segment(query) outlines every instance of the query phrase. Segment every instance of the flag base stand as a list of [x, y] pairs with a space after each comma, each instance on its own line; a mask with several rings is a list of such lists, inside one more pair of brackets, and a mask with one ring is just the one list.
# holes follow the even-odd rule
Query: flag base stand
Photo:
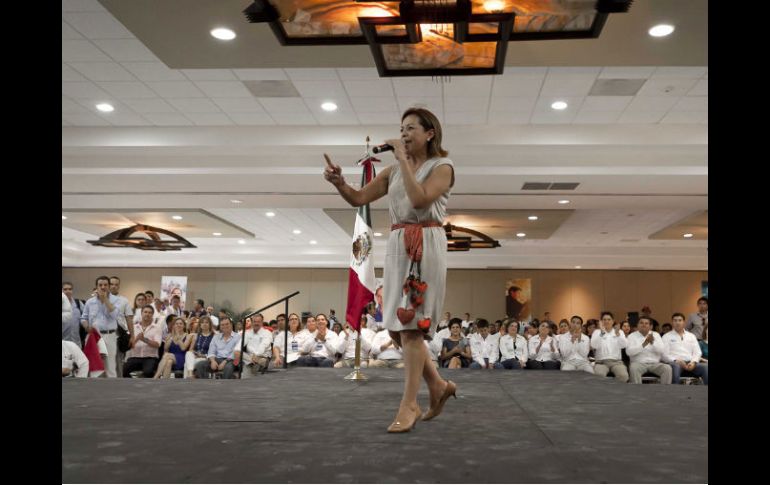
[[360, 356], [361, 348], [361, 344], [360, 333], [356, 338], [355, 358], [354, 363], [354, 370], [344, 378], [345, 380], [364, 381], [368, 380], [368, 377], [361, 372], [360, 368], [361, 361]]
[[345, 376], [344, 380], [365, 381], [369, 379], [366, 375], [365, 375], [357, 368], [352, 372], [346, 376]]

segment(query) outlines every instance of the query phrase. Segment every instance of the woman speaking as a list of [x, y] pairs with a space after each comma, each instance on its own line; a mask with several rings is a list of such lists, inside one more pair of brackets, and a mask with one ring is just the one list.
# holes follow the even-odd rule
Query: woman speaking
[[[402, 399], [394, 421], [386, 430], [391, 433], [408, 432], [414, 427], [418, 419], [429, 420], [439, 415], [448, 397], [455, 395], [456, 385], [451, 381], [443, 380], [432, 363], [426, 346], [423, 341], [440, 319], [445, 296], [447, 240], [443, 226], [447, 203], [454, 180], [453, 162], [447, 158], [448, 152], [441, 148], [442, 134], [440, 123], [434, 114], [423, 108], [410, 108], [402, 115], [400, 139], [386, 140], [398, 163], [385, 168], [369, 183], [357, 191], [346, 184], [339, 167], [325, 154], [327, 165], [324, 178], [335, 186], [345, 201], [356, 207], [375, 201], [389, 194], [389, 209], [392, 225], [387, 247], [384, 275], [384, 288], [383, 321], [393, 340], [402, 347], [405, 370], [405, 383]], [[421, 376], [426, 382], [430, 395], [430, 409], [423, 414], [417, 402]]]

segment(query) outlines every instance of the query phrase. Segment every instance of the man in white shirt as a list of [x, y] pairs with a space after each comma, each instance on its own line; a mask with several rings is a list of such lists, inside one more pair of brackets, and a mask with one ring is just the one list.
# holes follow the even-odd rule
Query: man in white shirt
[[243, 357], [243, 362], [245, 367], [241, 378], [249, 378], [264, 370], [268, 365], [268, 359], [271, 355], [273, 338], [272, 332], [264, 328], [264, 319], [263, 314], [259, 313], [246, 319], [247, 327], [250, 321], [250, 329], [245, 331], [245, 349]]
[[389, 331], [383, 328], [377, 331], [371, 343], [371, 357], [369, 367], [372, 368], [380, 367], [397, 368], [399, 369], [404, 367], [402, 351], [398, 344], [391, 339]]
[[652, 326], [650, 317], [640, 317], [637, 326], [637, 331], [628, 335], [626, 352], [630, 359], [630, 383], [641, 384], [643, 374], [650, 372], [660, 377], [661, 384], [670, 384], [672, 380], [672, 367], [662, 362], [665, 350], [662, 338], [658, 333], [651, 330]]
[[[62, 339], [70, 341], [82, 348], [80, 332], [81, 328], [81, 313], [83, 306], [80, 301], [73, 298], [73, 286], [71, 282], [62, 282], [63, 302]], [[64, 313], [66, 305], [63, 301], [65, 296], [71, 308], [70, 319], [65, 322]]]
[[162, 330], [159, 323], [156, 323], [154, 316], [154, 308], [150, 305], [146, 305], [136, 312], [142, 316], [139, 323], [134, 324], [134, 337], [131, 342], [131, 349], [127, 353], [127, 359], [123, 367], [123, 377], [131, 377], [131, 373], [137, 371], [141, 370], [145, 378], [151, 378], [155, 375], [159, 362], [159, 349], [162, 344]]
[[171, 298], [171, 306], [168, 310], [168, 315], [183, 316], [183, 309], [181, 306], [181, 297], [178, 295], [173, 295]]
[[62, 377], [68, 376], [73, 373], [73, 364], [76, 369], [75, 377], [82, 378], [87, 378], [89, 374], [89, 363], [87, 358], [78, 345], [73, 342], [65, 340], [62, 340]]
[[[449, 337], [451, 333], [449, 328], [453, 322], [462, 325], [462, 320], [458, 318], [449, 319], [446, 327], [437, 330], [434, 335], [429, 345], [432, 353], [439, 356], [443, 345], [443, 340]], [[448, 311], [445, 315], [449, 315]]]
[[69, 323], [72, 318], [72, 305], [69, 299], [66, 294], [62, 290], [62, 317], [63, 335], [64, 333], [64, 326]]
[[685, 319], [683, 314], [675, 312], [672, 316], [673, 329], [662, 337], [665, 349], [663, 358], [672, 368], [672, 384], [679, 384], [682, 375], [701, 377], [705, 385], [708, 385], [708, 365], [699, 363], [702, 353], [696, 337], [691, 333], [685, 330]]
[[[344, 323], [343, 330], [339, 335], [337, 352], [342, 354], [342, 358], [338, 362], [334, 364], [334, 368], [350, 367], [354, 367], [355, 363], [355, 354], [356, 342], [359, 337], [359, 333], [348, 324]], [[371, 349], [371, 341], [364, 337], [360, 341], [360, 367], [367, 367], [369, 356]], [[361, 334], [368, 328], [364, 327]]]
[[701, 297], [697, 300], [698, 312], [690, 314], [686, 324], [685, 329], [694, 335], [698, 340], [702, 339], [703, 328], [708, 324], [708, 299], [705, 297]]
[[167, 309], [163, 305], [162, 301], [158, 298], [154, 298], [152, 302], [146, 300], [146, 304], [152, 305], [154, 309], [153, 321], [160, 326], [164, 325], [168, 314]]
[[[314, 316], [308, 316], [305, 321], [304, 328], [299, 332], [299, 336], [304, 340], [311, 339], [317, 334], [317, 330], [318, 328], [316, 320]], [[289, 321], [298, 319], [297, 315], [293, 313], [289, 315]], [[309, 355], [309, 352], [304, 352], [301, 345], [300, 351], [300, 355]], [[279, 320], [280, 322], [280, 315]]]
[[503, 367], [499, 362], [499, 335], [494, 335], [490, 334], [489, 322], [483, 318], [477, 320], [478, 333], [471, 335], [470, 339], [472, 362], [469, 367], [473, 369], [479, 369], [483, 368], [490, 369], [502, 369]]
[[464, 315], [464, 319], [461, 323], [463, 330], [468, 329], [472, 321], [469, 313], [465, 313]]
[[[338, 350], [337, 334], [329, 330], [326, 325], [319, 325], [314, 317], [310, 316], [307, 320], [307, 327], [308, 333], [305, 337], [301, 350], [302, 355], [298, 360], [297, 366], [318, 367], [333, 367], [334, 363], [334, 357]], [[316, 327], [315, 331], [311, 330], [311, 327]]]
[[609, 372], [613, 373], [616, 380], [624, 383], [628, 382], [629, 378], [627, 368], [623, 363], [621, 350], [627, 347], [627, 341], [624, 333], [618, 328], [613, 328], [614, 324], [614, 317], [612, 313], [606, 311], [601, 314], [600, 327], [595, 330], [591, 338], [591, 346], [595, 351], [595, 356], [596, 362], [594, 368], [594, 373], [605, 378]]
[[[119, 294], [120, 286], [120, 278], [116, 276], [111, 276], [109, 283], [110, 293], [115, 296], [118, 301], [118, 325], [124, 330], [129, 333], [129, 340], [133, 338], [134, 334], [133, 311], [132, 306], [127, 298]], [[118, 376], [123, 376], [123, 364], [125, 360], [125, 353], [118, 349], [116, 353], [116, 372]]]
[[219, 325], [219, 319], [214, 313], [214, 307], [209, 305], [206, 309], [206, 310], [211, 320], [214, 329], [218, 329]]
[[560, 358], [562, 371], [571, 371], [578, 370], [594, 374], [594, 370], [588, 359], [588, 354], [590, 350], [590, 338], [582, 333], [583, 318], [576, 315], [571, 317], [569, 324], [569, 332], [556, 336], [557, 348]]
[[449, 312], [445, 312], [443, 321], [442, 319], [437, 326], [436, 330], [437, 332], [449, 327], [449, 323], [451, 319], [451, 313]]
[[[96, 293], [86, 302], [81, 318], [81, 323], [90, 333], [93, 328], [101, 334], [99, 341], [104, 344], [107, 357], [106, 366], [106, 374], [109, 379], [117, 377], [116, 367], [117, 339], [116, 331], [120, 321], [118, 299], [109, 292], [110, 278], [106, 276], [99, 276], [96, 280]], [[94, 373], [102, 374], [102, 371], [90, 371]], [[83, 345], [88, 343], [89, 335]]]

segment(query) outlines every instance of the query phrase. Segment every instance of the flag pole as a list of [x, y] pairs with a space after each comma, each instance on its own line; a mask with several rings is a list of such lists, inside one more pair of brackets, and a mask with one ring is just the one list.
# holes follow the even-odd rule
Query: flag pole
[[[353, 371], [344, 378], [345, 380], [362, 381], [368, 380], [367, 376], [361, 372], [360, 361], [362, 330], [359, 317], [359, 328], [357, 331], [354, 364]], [[366, 141], [366, 154], [369, 155], [369, 148], [370, 138], [367, 134]], [[368, 168], [364, 165], [364, 172]]]
[[360, 363], [360, 353], [361, 341], [362, 335], [359, 329], [356, 340], [356, 344], [354, 366], [354, 370], [343, 379], [347, 380], [364, 381], [368, 380], [368, 377], [361, 372]]

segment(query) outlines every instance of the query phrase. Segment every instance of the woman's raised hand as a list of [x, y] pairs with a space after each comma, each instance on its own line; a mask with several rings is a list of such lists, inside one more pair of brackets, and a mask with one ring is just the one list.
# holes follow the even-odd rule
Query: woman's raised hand
[[324, 178], [338, 188], [346, 183], [342, 175], [342, 171], [340, 166], [333, 164], [331, 160], [328, 155], [324, 153], [325, 160], [327, 165], [324, 172]]

